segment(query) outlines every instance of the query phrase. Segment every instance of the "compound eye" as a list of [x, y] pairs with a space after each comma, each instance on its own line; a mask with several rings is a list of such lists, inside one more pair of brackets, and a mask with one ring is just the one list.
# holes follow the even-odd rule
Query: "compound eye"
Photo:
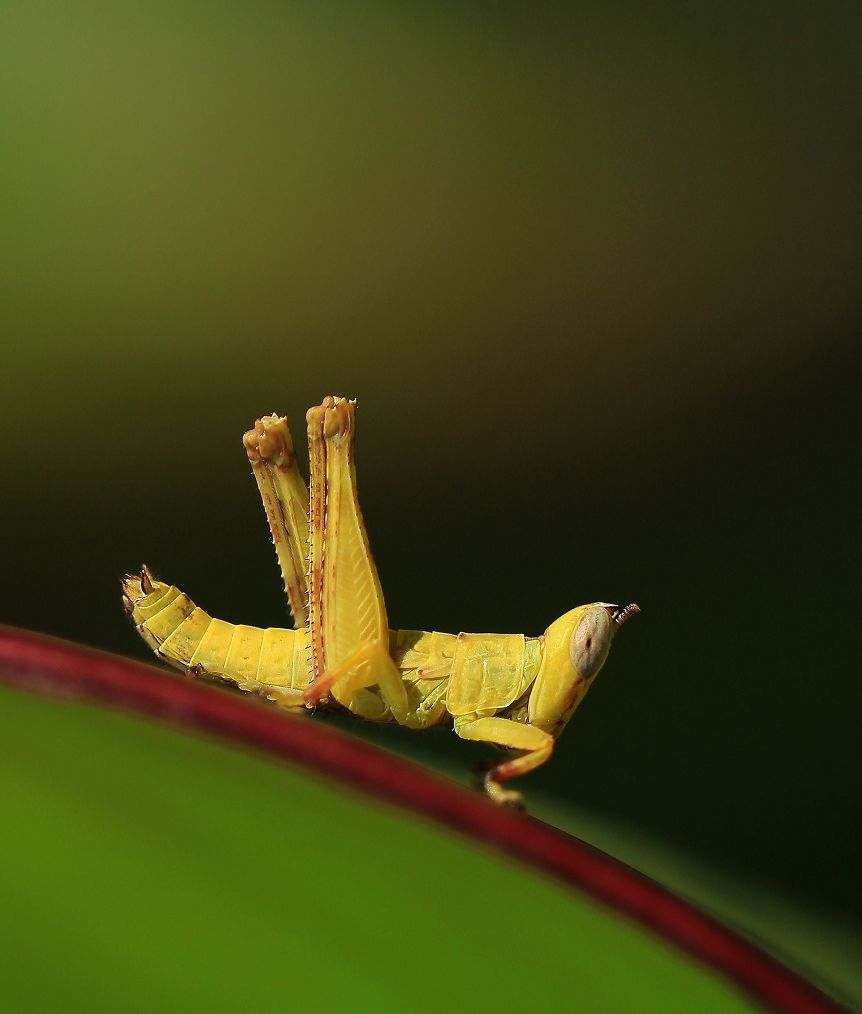
[[582, 678], [588, 679], [597, 673], [606, 658], [611, 638], [611, 621], [606, 609], [602, 606], [589, 609], [580, 621], [570, 639], [570, 657], [573, 667]]

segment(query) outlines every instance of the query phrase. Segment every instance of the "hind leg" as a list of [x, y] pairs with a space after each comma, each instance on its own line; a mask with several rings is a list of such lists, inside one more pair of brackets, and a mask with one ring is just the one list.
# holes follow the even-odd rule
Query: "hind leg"
[[310, 583], [309, 618], [313, 681], [306, 696], [311, 704], [330, 694], [348, 708], [357, 692], [374, 687], [398, 724], [414, 724], [419, 720], [409, 710], [407, 693], [399, 672], [389, 654], [389, 625], [382, 590], [371, 552], [358, 498], [354, 453], [356, 404], [341, 398], [330, 397], [307, 413], [311, 482]]
[[263, 502], [296, 629], [306, 626], [308, 590], [305, 575], [308, 533], [308, 495], [305, 483], [297, 466], [287, 418], [270, 415], [257, 420], [254, 427], [243, 435], [243, 441]]

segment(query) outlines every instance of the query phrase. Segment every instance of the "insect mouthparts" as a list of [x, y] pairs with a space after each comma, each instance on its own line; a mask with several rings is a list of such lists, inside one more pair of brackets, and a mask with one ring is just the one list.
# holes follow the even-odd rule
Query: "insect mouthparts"
[[618, 606], [611, 615], [612, 620], [618, 627], [623, 625], [630, 617], [640, 613], [640, 607], [635, 603], [631, 603], [625, 606]]

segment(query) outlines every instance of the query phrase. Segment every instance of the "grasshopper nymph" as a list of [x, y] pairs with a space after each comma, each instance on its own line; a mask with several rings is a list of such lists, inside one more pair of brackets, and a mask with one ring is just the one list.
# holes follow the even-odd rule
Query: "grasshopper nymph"
[[498, 803], [517, 804], [521, 796], [500, 784], [539, 767], [550, 757], [554, 743], [603, 666], [615, 633], [640, 607], [599, 602], [576, 607], [553, 622], [542, 635], [447, 633], [389, 629], [385, 604], [359, 504], [354, 459], [356, 402], [331, 396], [307, 412], [310, 494], [297, 468], [287, 418], [270, 415], [259, 420], [242, 438], [263, 500], [296, 629], [235, 625], [210, 617], [177, 588], [156, 580], [147, 568], [123, 580], [124, 604], [140, 634], [161, 659], [185, 672], [226, 681], [294, 711], [323, 706], [343, 710], [363, 719], [421, 729], [451, 721], [458, 736], [516, 750], [515, 757], [497, 763], [483, 776], [486, 793]]

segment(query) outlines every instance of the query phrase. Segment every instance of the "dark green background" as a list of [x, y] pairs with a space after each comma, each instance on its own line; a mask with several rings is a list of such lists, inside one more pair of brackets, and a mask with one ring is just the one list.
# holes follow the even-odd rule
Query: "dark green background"
[[[145, 560], [218, 616], [265, 625], [285, 623], [272, 549], [239, 438], [258, 413], [287, 411], [300, 435], [303, 410], [330, 391], [360, 398], [359, 472], [365, 512], [393, 626], [538, 632], [565, 609], [588, 599], [637, 600], [642, 606], [551, 762], [523, 788], [619, 821], [819, 911], [859, 919], [859, 801], [858, 440], [854, 428], [859, 372], [862, 127], [858, 4], [617, 5], [152, 3], [3, 4], [0, 61], [3, 389], [0, 619], [142, 657], [119, 606], [117, 576]], [[482, 755], [442, 733], [419, 739], [382, 729], [378, 740], [435, 760]]]

